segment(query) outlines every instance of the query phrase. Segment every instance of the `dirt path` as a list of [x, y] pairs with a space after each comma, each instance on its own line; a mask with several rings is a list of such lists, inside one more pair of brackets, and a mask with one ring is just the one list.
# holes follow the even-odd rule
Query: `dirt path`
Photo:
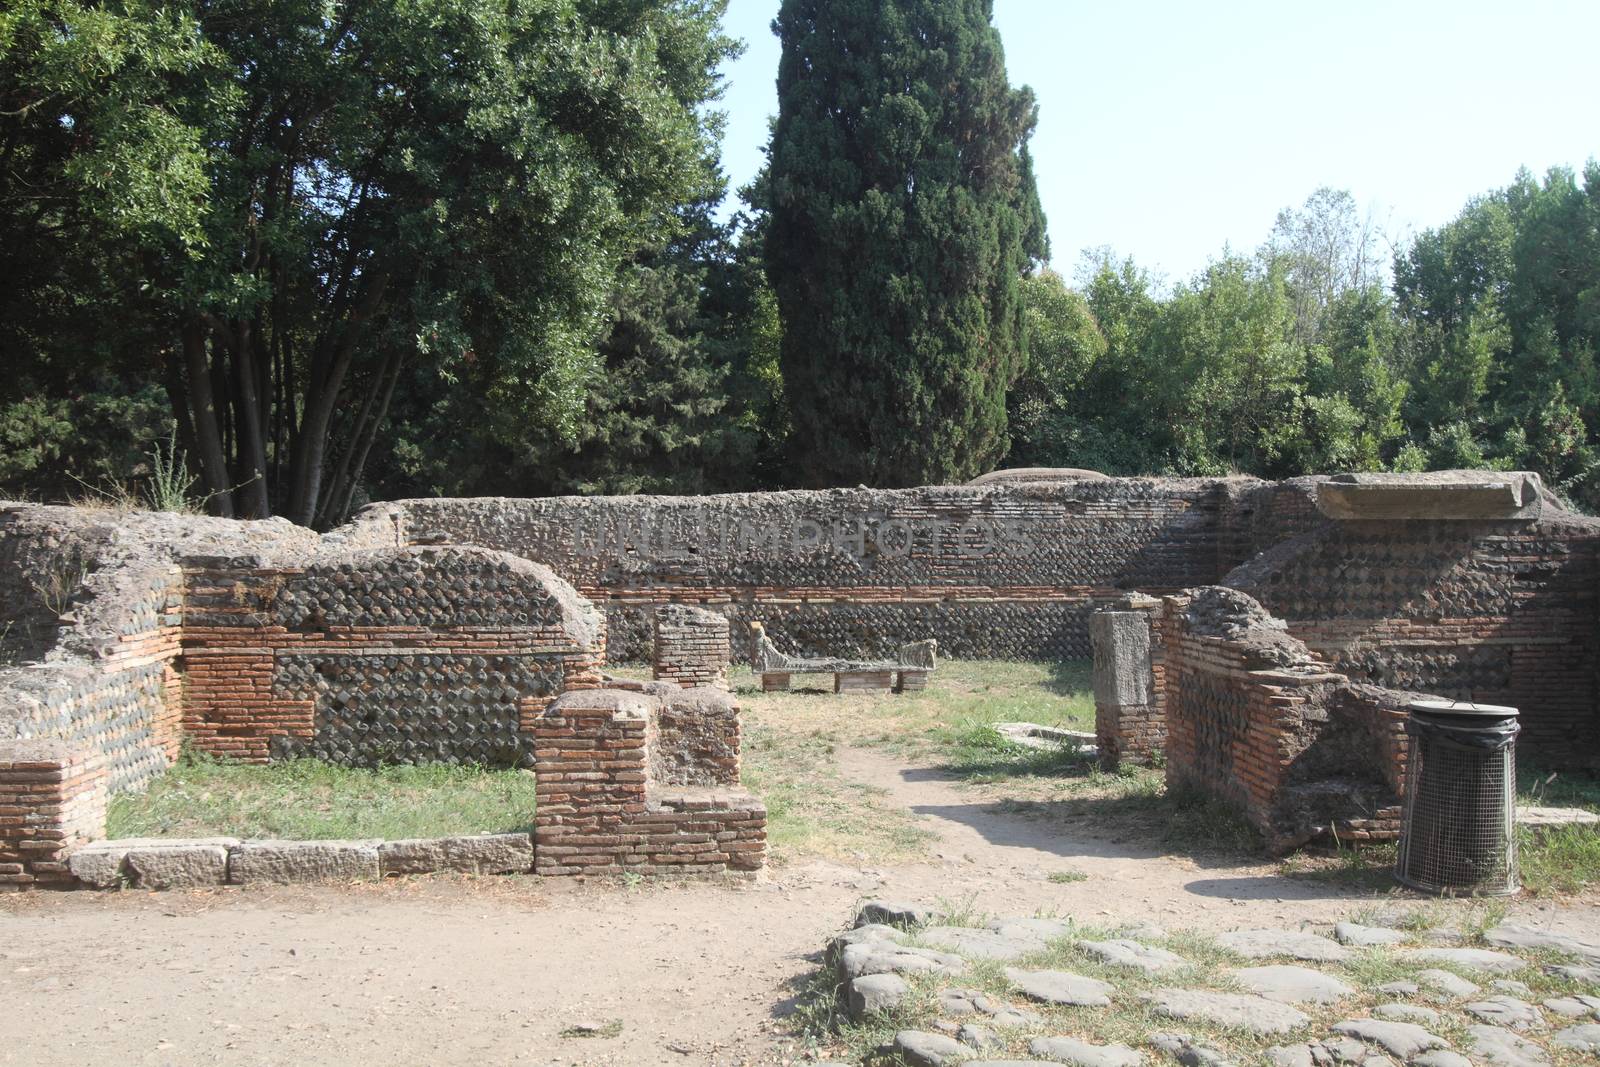
[[[886, 789], [891, 799], [917, 813], [938, 838], [934, 862], [865, 871], [823, 863], [790, 864], [750, 886], [683, 885], [640, 888], [516, 878], [469, 880], [429, 879], [358, 886], [199, 893], [33, 894], [0, 898], [0, 1064], [339, 1064], [730, 1065], [792, 1062], [797, 1051], [774, 1031], [819, 948], [864, 897], [880, 895], [930, 903], [971, 898], [977, 908], [1018, 914], [1042, 911], [1094, 921], [1128, 917], [1205, 928], [1334, 919], [1359, 904], [1324, 887], [1280, 878], [1268, 867], [1207, 867], [995, 809], [936, 772], [902, 766], [875, 753], [846, 749], [838, 758], [846, 776]], [[1594, 908], [1547, 909], [1520, 904], [1519, 917], [1594, 936]], [[615, 1037], [563, 1038], [569, 1026], [622, 1020]], [[1088, 875], [1083, 881], [1058, 885], [1046, 876], [1070, 868]]]

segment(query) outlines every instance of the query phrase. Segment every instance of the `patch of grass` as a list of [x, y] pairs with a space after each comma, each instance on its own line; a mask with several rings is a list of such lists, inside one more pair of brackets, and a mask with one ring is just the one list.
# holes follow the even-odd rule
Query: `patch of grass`
[[1519, 768], [1518, 781], [1518, 804], [1525, 806], [1543, 806], [1574, 807], [1600, 812], [1600, 773], [1585, 770], [1561, 772], [1550, 772], [1535, 766], [1525, 765]]
[[569, 1027], [562, 1030], [559, 1036], [569, 1039], [593, 1038], [608, 1039], [617, 1037], [622, 1033], [624, 1025], [622, 1019], [614, 1019], [602, 1024], [586, 1024]]
[[[756, 716], [781, 716], [784, 723], [822, 732], [842, 743], [887, 748], [906, 758], [931, 759], [949, 765], [960, 750], [969, 748], [974, 756], [993, 745], [982, 729], [1003, 721], [1023, 721], [1078, 730], [1093, 729], [1094, 709], [1087, 662], [941, 661], [926, 690], [909, 693], [862, 693], [840, 696], [819, 688], [798, 688], [792, 692], [764, 693], [748, 667], [735, 667], [729, 680], [742, 706]], [[802, 686], [811, 679], [801, 676], [796, 683]]]
[[841, 777], [834, 758], [834, 742], [820, 733], [796, 733], [760, 721], [746, 724], [742, 747], [742, 779], [745, 787], [764, 800], [768, 814], [767, 833], [773, 861], [780, 864], [800, 852], [856, 862], [885, 862], [919, 858], [935, 835], [919, 826], [910, 813], [882, 802], [882, 791]]
[[1526, 890], [1537, 895], [1562, 894], [1575, 894], [1600, 885], [1600, 833], [1589, 827], [1569, 826], [1547, 830], [1536, 836], [1526, 830], [1519, 831], [1519, 863], [1522, 882]]
[[[1526, 830], [1519, 830], [1518, 845], [1521, 876], [1525, 890], [1536, 895], [1575, 894], [1600, 886], [1600, 832], [1593, 827], [1567, 826], [1535, 834]], [[1569, 807], [1600, 813], [1600, 775], [1593, 771], [1549, 772], [1529, 765], [1519, 769], [1519, 805]]]
[[1040, 747], [1024, 745], [999, 733], [991, 721], [968, 717], [934, 732], [934, 740], [944, 750], [942, 754], [948, 768], [973, 782], [993, 782], [1018, 777], [1045, 777], [1087, 773], [1093, 761], [1071, 745]]
[[1263, 844], [1260, 834], [1236, 808], [1211, 794], [1195, 790], [1177, 790], [1166, 795], [1169, 814], [1163, 839], [1169, 845], [1181, 844], [1191, 849], [1213, 852], [1258, 852]]
[[1089, 876], [1083, 872], [1076, 870], [1054, 871], [1047, 875], [1046, 880], [1051, 883], [1058, 884], [1068, 884], [1086, 881]]
[[535, 781], [531, 772], [438, 764], [385, 766], [377, 769], [345, 768], [307, 758], [255, 766], [188, 753], [145, 793], [113, 797], [108, 814], [108, 838], [223, 836], [298, 839], [378, 838], [392, 839], [486, 832], [530, 832], [535, 811]]

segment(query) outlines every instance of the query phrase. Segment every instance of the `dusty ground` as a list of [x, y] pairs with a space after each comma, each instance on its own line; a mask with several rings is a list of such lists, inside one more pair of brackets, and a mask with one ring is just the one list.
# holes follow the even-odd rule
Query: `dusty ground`
[[[885, 788], [884, 804], [909, 808], [936, 837], [932, 860], [875, 869], [815, 861], [790, 862], [753, 885], [633, 887], [506, 878], [471, 880], [425, 879], [363, 886], [196, 893], [29, 894], [0, 898], [0, 1063], [261, 1064], [758, 1064], [803, 1062], [804, 1050], [782, 1032], [796, 989], [814, 967], [813, 954], [862, 899], [877, 895], [929, 903], [970, 901], [981, 910], [1105, 919], [1136, 918], [1203, 929], [1333, 920], [1373, 902], [1325, 884], [1283, 878], [1273, 866], [1214, 865], [1096, 838], [1070, 824], [1005, 812], [936, 771], [903, 765], [878, 752], [846, 748], [836, 752], [841, 775]], [[1559, 905], [1535, 901], [1512, 904], [1511, 916], [1594, 939], [1600, 931], [1593, 899]], [[622, 1021], [614, 1037], [562, 1036], [571, 1026]], [[1047, 877], [1069, 869], [1087, 877], [1064, 885]]]

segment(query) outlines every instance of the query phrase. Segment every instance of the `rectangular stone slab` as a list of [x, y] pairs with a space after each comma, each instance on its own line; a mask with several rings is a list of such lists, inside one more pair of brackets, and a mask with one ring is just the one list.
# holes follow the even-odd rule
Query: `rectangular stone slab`
[[886, 690], [893, 689], [894, 671], [871, 671], [869, 672], [840, 672], [835, 675], [835, 692]]
[[1538, 475], [1526, 472], [1446, 471], [1421, 474], [1375, 474], [1341, 475], [1317, 484], [1317, 507], [1326, 517], [1343, 520], [1537, 520], [1543, 504]]
[[531, 871], [534, 863], [534, 849], [531, 837], [526, 834], [502, 834], [388, 841], [379, 846], [379, 868], [384, 876], [445, 871], [482, 874], [499, 874]]
[[1153, 678], [1150, 649], [1150, 614], [1140, 611], [1098, 611], [1089, 617], [1089, 627], [1093, 650], [1093, 687], [1096, 704], [1110, 707], [1147, 705], [1153, 702]]
[[221, 885], [227, 881], [230, 848], [217, 844], [176, 842], [167, 846], [134, 848], [128, 852], [126, 860], [127, 869], [134, 885], [144, 889], [179, 889]]
[[234, 884], [291, 883], [377, 879], [380, 875], [378, 852], [380, 841], [332, 841], [264, 841], [243, 843], [231, 853], [229, 867], [229, 881]]

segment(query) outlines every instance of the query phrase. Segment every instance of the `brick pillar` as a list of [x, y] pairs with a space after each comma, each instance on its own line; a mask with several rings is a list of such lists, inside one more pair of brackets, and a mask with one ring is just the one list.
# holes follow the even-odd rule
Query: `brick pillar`
[[654, 660], [654, 679], [675, 683], [684, 688], [707, 686], [728, 690], [727, 670], [731, 659], [729, 619], [719, 613], [679, 604], [661, 606], [655, 613]]
[[1161, 751], [1165, 744], [1165, 725], [1156, 697], [1152, 667], [1151, 612], [1143, 610], [1103, 610], [1090, 615], [1089, 626], [1093, 650], [1093, 686], [1096, 708], [1096, 732], [1100, 763], [1105, 768], [1115, 768], [1123, 759], [1145, 761]]
[[56, 740], [32, 740], [0, 744], [0, 891], [39, 885], [72, 883], [66, 857], [72, 848], [105, 835], [107, 780], [102, 755]]
[[565, 693], [542, 711], [533, 729], [537, 804], [535, 815], [535, 872], [548, 875], [573, 874], [627, 864], [634, 847], [644, 839], [628, 825], [646, 811], [646, 735], [655, 699], [643, 694], [614, 690], [580, 690]]

